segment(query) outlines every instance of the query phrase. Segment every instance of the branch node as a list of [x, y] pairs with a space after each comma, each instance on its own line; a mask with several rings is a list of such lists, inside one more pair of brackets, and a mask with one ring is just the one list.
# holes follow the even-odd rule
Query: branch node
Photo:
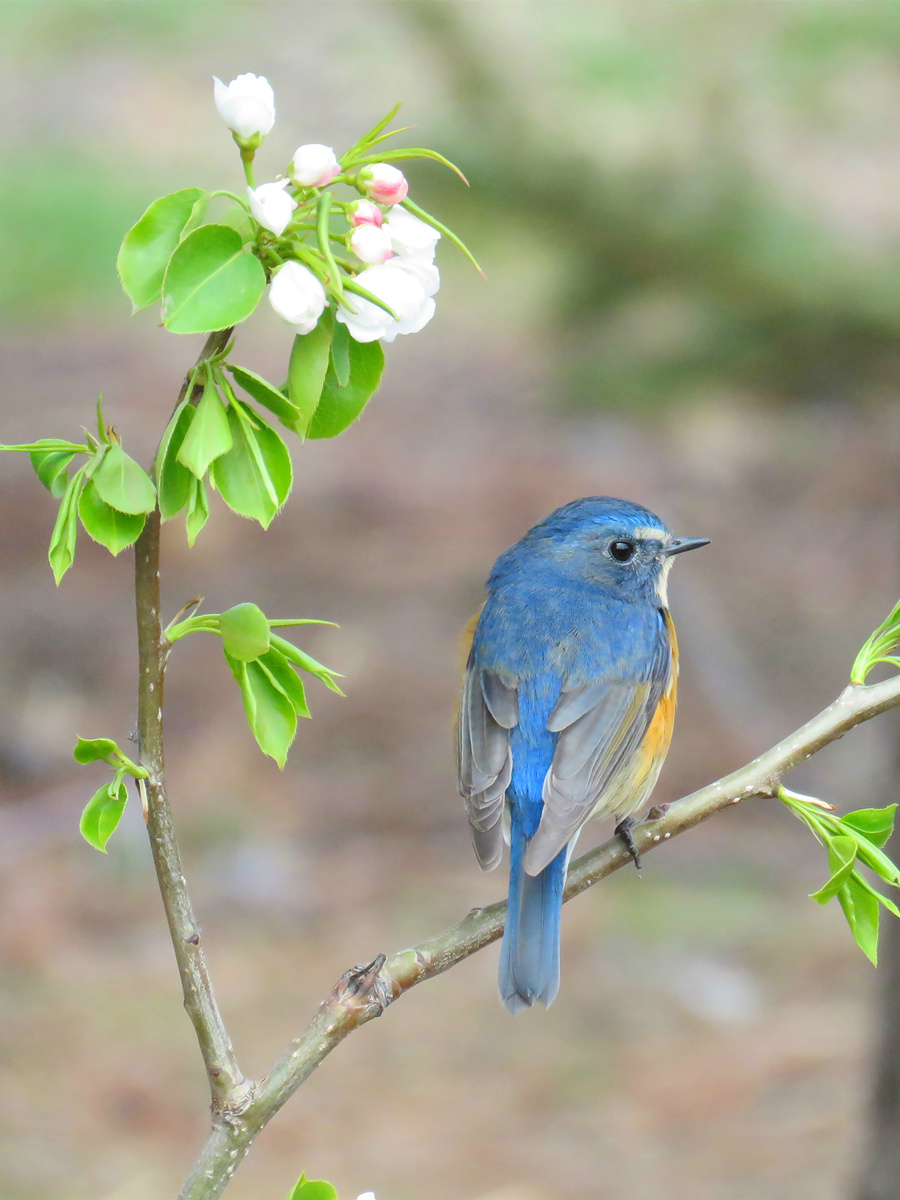
[[382, 970], [386, 961], [386, 955], [380, 954], [369, 963], [355, 966], [344, 973], [335, 985], [327, 1005], [344, 1009], [360, 1018], [367, 1020], [380, 1015], [394, 998], [392, 981], [382, 976]]

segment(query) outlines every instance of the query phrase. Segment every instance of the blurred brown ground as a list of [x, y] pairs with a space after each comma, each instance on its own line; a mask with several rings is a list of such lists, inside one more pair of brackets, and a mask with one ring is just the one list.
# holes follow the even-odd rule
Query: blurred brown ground
[[[295, 493], [267, 534], [216, 506], [192, 553], [176, 521], [166, 528], [163, 588], [168, 614], [199, 592], [212, 612], [250, 598], [271, 614], [330, 618], [341, 629], [303, 632], [302, 645], [346, 675], [346, 699], [310, 688], [314, 720], [303, 725], [283, 775], [255, 749], [217, 645], [197, 637], [179, 646], [170, 663], [167, 702], [169, 783], [213, 975], [245, 1072], [262, 1074], [346, 967], [422, 938], [503, 893], [504, 878], [478, 874], [454, 785], [450, 733], [457, 680], [456, 641], [495, 555], [549, 510], [576, 495], [607, 492], [649, 504], [681, 534], [711, 536], [713, 547], [677, 566], [671, 590], [684, 663], [679, 724], [656, 800], [670, 800], [738, 765], [827, 703], [842, 686], [857, 647], [894, 601], [898, 574], [896, 391], [886, 388], [860, 397], [759, 395], [720, 382], [638, 415], [610, 407], [564, 408], [550, 287], [538, 297], [530, 260], [493, 241], [485, 218], [472, 234], [490, 276], [486, 285], [441, 245], [444, 283], [434, 324], [389, 348], [385, 385], [359, 424], [338, 440], [297, 449]], [[805, 897], [823, 880], [823, 854], [788, 814], [760, 801], [702, 826], [647, 860], [642, 878], [622, 871], [565, 909], [562, 992], [555, 1006], [511, 1020], [495, 999], [496, 947], [416, 991], [338, 1049], [262, 1136], [227, 1194], [237, 1200], [284, 1196], [299, 1173], [332, 1179], [344, 1198], [371, 1187], [380, 1200], [835, 1200], [848, 1194], [859, 1151], [874, 972], [854, 946], [836, 906], [820, 909]], [[166, 935], [136, 803], [104, 859], [78, 838], [77, 815], [102, 776], [71, 764], [75, 734], [127, 737], [133, 725], [134, 657], [128, 552], [115, 561], [82, 535], [75, 568], [56, 592], [44, 556], [54, 505], [17, 457], [0, 473], [0, 783], [0, 1058], [0, 1198], [10, 1200], [153, 1200], [174, 1194], [205, 1134], [205, 1085]], [[31, 48], [5, 86], [36, 99], [31, 128], [104, 120], [95, 159], [167, 172], [122, 218], [113, 242], [155, 193], [194, 182], [224, 187], [236, 163], [211, 111], [207, 76], [265, 71], [277, 89], [282, 157], [300, 140], [344, 142], [402, 93], [427, 145], [451, 115], [399, 4], [292, 5], [42, 5], [49, 17], [4, 17]], [[95, 301], [51, 309], [47, 327], [9, 317], [2, 344], [3, 441], [74, 435], [100, 393], [130, 452], [149, 458], [197, 339], [172, 338], [114, 298], [108, 260]], [[891, 723], [885, 719], [828, 749], [791, 781], [846, 808], [882, 802]], [[263, 313], [241, 335], [236, 360], [279, 378], [289, 335]], [[547, 5], [491, 5], [486, 27], [537, 25], [550, 20]], [[164, 12], [148, 44], [142, 8]], [[854, 208], [835, 169], [834, 205]], [[392, 78], [374, 72], [375, 55], [388, 55]], [[890, 243], [900, 225], [894, 213], [881, 234]]]

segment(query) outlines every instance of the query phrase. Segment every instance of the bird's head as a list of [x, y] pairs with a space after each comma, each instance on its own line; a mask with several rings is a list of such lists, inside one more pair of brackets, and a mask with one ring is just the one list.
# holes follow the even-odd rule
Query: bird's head
[[666, 605], [667, 576], [675, 555], [708, 544], [709, 538], [676, 538], [656, 514], [634, 503], [610, 497], [588, 497], [573, 501], [556, 510], [527, 533], [519, 544], [546, 562], [556, 563], [565, 574], [608, 586], [624, 598]]

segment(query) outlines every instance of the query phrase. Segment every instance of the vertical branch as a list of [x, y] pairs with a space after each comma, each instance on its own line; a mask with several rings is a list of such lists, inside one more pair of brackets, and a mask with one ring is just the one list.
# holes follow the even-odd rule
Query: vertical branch
[[[214, 1114], [239, 1112], [250, 1099], [253, 1086], [244, 1079], [216, 1002], [202, 946], [200, 931], [187, 888], [165, 785], [163, 726], [163, 698], [164, 674], [169, 645], [162, 633], [160, 617], [160, 514], [158, 508], [150, 514], [135, 547], [135, 590], [139, 660], [138, 727], [141, 764], [147, 769], [147, 823], [155, 869], [182, 982], [185, 1007], [194, 1026], [209, 1079]], [[232, 330], [211, 334], [198, 362], [224, 348]]]

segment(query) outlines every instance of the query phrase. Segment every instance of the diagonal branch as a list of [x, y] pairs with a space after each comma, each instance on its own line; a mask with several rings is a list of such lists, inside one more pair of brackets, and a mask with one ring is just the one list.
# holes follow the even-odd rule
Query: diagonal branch
[[[267, 1075], [253, 1086], [253, 1097], [239, 1117], [215, 1116], [211, 1134], [178, 1200], [212, 1200], [220, 1195], [257, 1134], [337, 1045], [352, 1031], [382, 1013], [387, 1006], [412, 987], [447, 970], [501, 937], [507, 904], [499, 903], [470, 912], [460, 923], [410, 948], [345, 972], [305, 1030], [295, 1038]], [[870, 686], [849, 685], [834, 702], [791, 735], [741, 769], [669, 806], [661, 815], [634, 828], [633, 838], [642, 854], [726, 808], [754, 796], [773, 797], [783, 775], [857, 725], [900, 704], [900, 675]], [[567, 901], [632, 860], [630, 855], [617, 837], [575, 860], [569, 870], [564, 897]]]

